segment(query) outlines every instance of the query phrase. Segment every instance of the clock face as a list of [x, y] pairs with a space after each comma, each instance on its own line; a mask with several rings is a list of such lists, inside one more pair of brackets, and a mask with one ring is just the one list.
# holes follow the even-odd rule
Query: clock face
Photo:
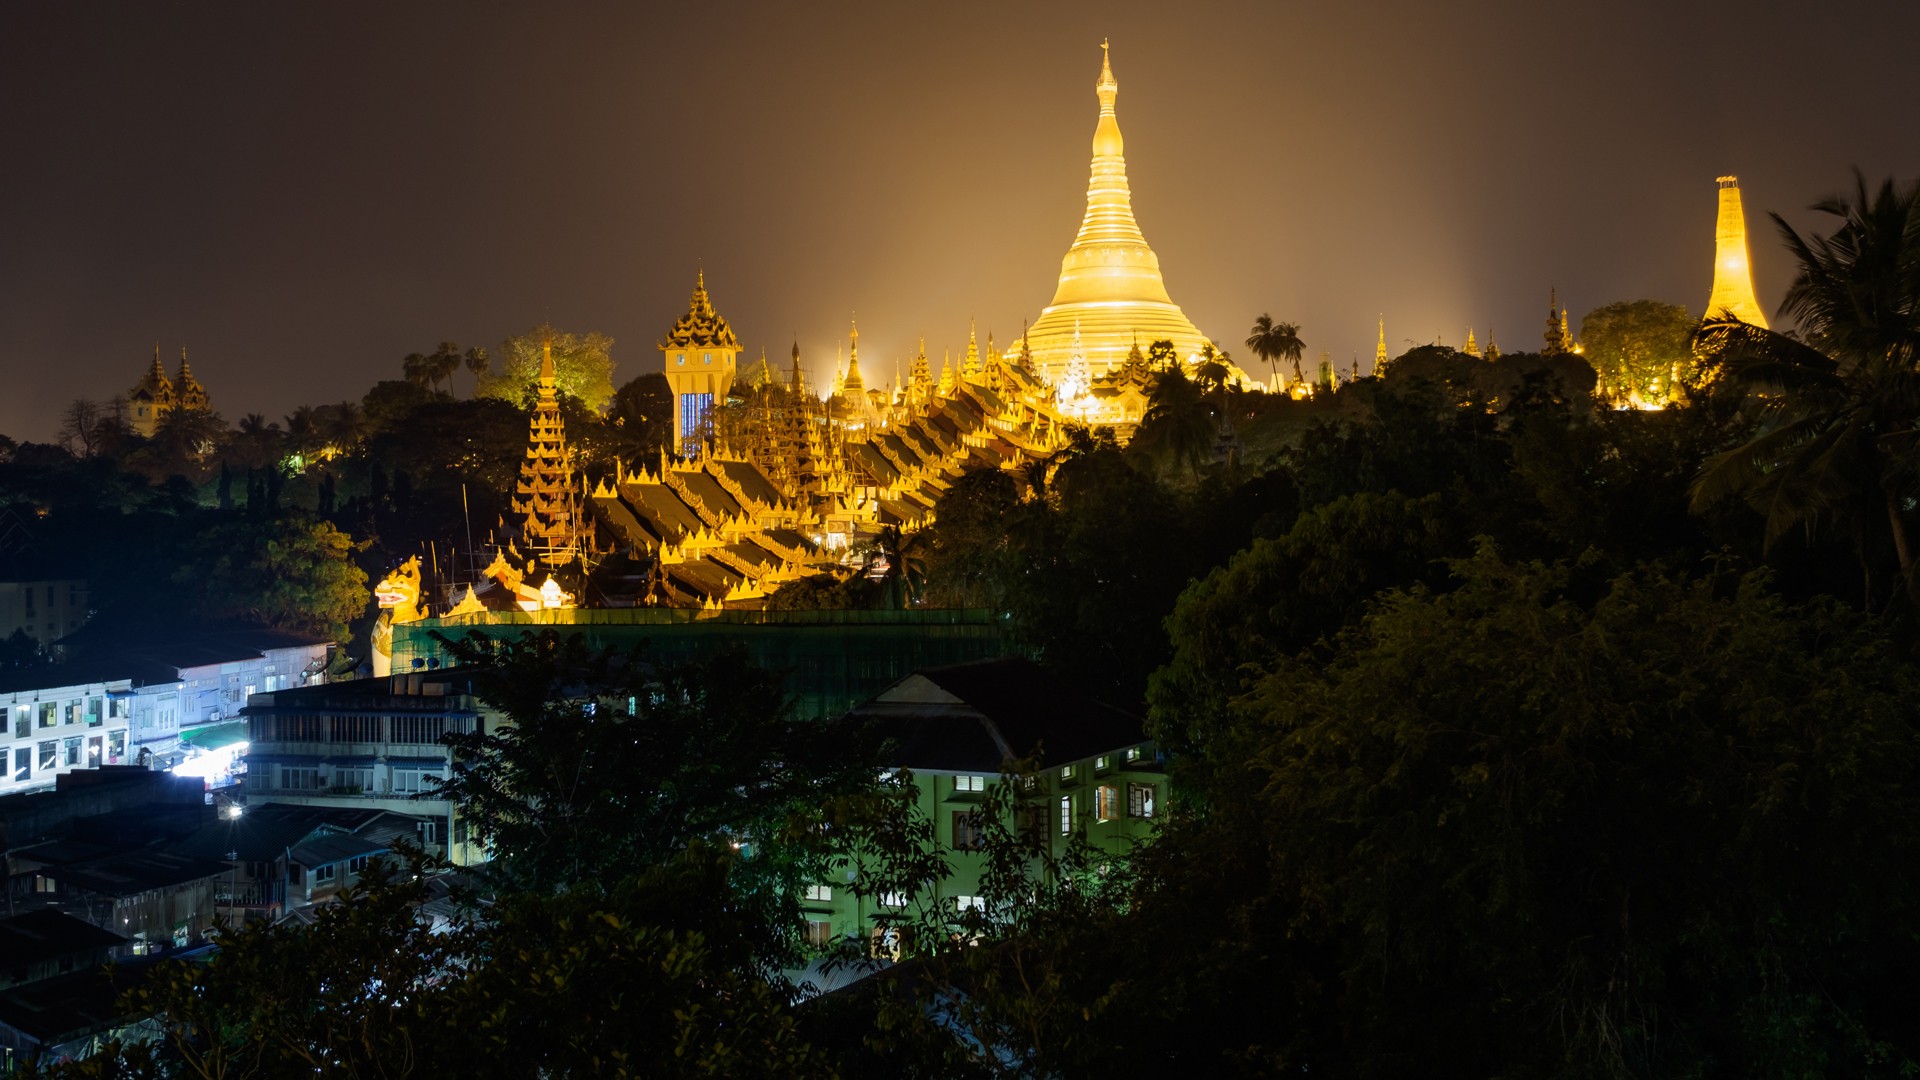
[[676, 364], [683, 366], [686, 362], [686, 358], [685, 354], [677, 354], [676, 359]]

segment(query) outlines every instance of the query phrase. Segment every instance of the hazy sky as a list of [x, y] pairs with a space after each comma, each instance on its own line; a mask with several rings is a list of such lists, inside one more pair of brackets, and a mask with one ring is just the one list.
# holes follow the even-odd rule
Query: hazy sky
[[1701, 308], [1710, 286], [1716, 175], [1738, 173], [1747, 202], [1760, 300], [1771, 312], [1790, 273], [1763, 213], [1826, 229], [1806, 205], [1849, 184], [1855, 164], [1871, 178], [1920, 176], [1920, 3], [1900, 2], [1328, 3], [599, 4], [168, 4], [11, 1], [0, 7], [0, 365], [0, 434], [47, 440], [66, 402], [127, 391], [159, 342], [172, 370], [181, 344], [226, 419], [353, 397], [443, 339], [489, 347], [542, 321], [613, 336], [617, 383], [660, 366], [656, 340], [685, 307], [696, 266], [750, 351], [783, 360], [795, 336], [818, 378], [857, 313], [867, 380], [886, 383], [922, 334], [932, 355], [964, 347], [970, 315], [1005, 345], [1049, 300], [1084, 205], [1101, 37], [1111, 38], [1135, 209], [1177, 304], [1237, 356], [1257, 314], [1300, 322], [1310, 354], [1370, 363], [1379, 312], [1394, 352], [1438, 338], [1457, 346], [1468, 324], [1510, 348], [1537, 348], [1550, 284], [1573, 311], [1645, 296]]

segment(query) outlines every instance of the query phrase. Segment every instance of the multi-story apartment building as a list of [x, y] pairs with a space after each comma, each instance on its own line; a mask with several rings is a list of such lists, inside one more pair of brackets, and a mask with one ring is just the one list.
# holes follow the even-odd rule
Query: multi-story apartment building
[[250, 630], [191, 636], [178, 641], [125, 649], [122, 662], [140, 667], [145, 679], [133, 701], [131, 730], [136, 749], [148, 749], [160, 764], [171, 764], [181, 750], [180, 739], [210, 727], [231, 724], [235, 741], [245, 733], [241, 712], [252, 694], [312, 685], [323, 680], [332, 643], [316, 637], [269, 630]]
[[90, 612], [87, 580], [71, 577], [46, 577], [30, 574], [9, 574], [9, 580], [0, 580], [0, 639], [5, 639], [17, 631], [22, 632], [43, 649], [53, 651], [55, 642], [81, 628], [87, 622]]
[[248, 728], [247, 797], [289, 804], [380, 809], [420, 819], [420, 846], [461, 865], [485, 860], [484, 848], [471, 841], [448, 800], [421, 797], [432, 791], [431, 779], [449, 777], [451, 750], [440, 741], [447, 734], [490, 730], [501, 721], [474, 697], [467, 676], [457, 671], [432, 671], [255, 693], [244, 710]]
[[887, 764], [910, 773], [917, 792], [917, 811], [933, 823], [934, 841], [946, 858], [949, 876], [920, 895], [857, 895], [853, 869], [810, 886], [802, 898], [811, 943], [823, 948], [854, 935], [871, 939], [878, 950], [891, 949], [887, 923], [916, 911], [957, 913], [984, 904], [983, 806], [999, 784], [1016, 783], [1006, 825], [1039, 840], [1056, 859], [1079, 839], [1096, 851], [1123, 855], [1150, 836], [1167, 803], [1167, 776], [1138, 718], [1070, 690], [1027, 660], [1002, 659], [927, 670], [906, 677], [851, 712], [879, 724], [893, 746]]
[[113, 669], [82, 669], [60, 666], [0, 674], [0, 717], [4, 717], [4, 729], [0, 729], [0, 756], [6, 768], [0, 780], [0, 794], [50, 788], [60, 774], [130, 762], [130, 712], [135, 691], [131, 679], [117, 676]]

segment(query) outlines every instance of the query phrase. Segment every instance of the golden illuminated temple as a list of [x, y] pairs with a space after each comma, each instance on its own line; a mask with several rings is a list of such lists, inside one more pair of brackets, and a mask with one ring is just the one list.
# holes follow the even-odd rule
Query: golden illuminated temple
[[1752, 281], [1744, 214], [1737, 178], [1733, 176], [1718, 177], [1718, 211], [1715, 234], [1716, 244], [1713, 283], [1706, 310], [1708, 319], [1727, 313], [1743, 322], [1766, 329], [1768, 323], [1755, 297]]
[[1096, 375], [1118, 368], [1136, 343], [1170, 339], [1178, 356], [1189, 361], [1200, 354], [1207, 340], [1169, 296], [1156, 257], [1134, 217], [1115, 105], [1117, 86], [1103, 41], [1103, 63], [1096, 91], [1100, 107], [1092, 144], [1092, 161], [1085, 216], [1076, 238], [1063, 259], [1057, 292], [1022, 340], [1014, 343], [1008, 353], [1027, 355], [1034, 373], [1056, 385], [1066, 381], [1079, 359]]

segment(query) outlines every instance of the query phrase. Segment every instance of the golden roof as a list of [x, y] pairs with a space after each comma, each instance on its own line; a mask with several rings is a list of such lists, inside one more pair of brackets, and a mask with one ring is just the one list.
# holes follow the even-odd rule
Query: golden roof
[[710, 348], [739, 349], [739, 341], [725, 318], [716, 312], [704, 287], [704, 273], [699, 271], [691, 298], [689, 311], [678, 319], [661, 342], [661, 349], [684, 348]]

